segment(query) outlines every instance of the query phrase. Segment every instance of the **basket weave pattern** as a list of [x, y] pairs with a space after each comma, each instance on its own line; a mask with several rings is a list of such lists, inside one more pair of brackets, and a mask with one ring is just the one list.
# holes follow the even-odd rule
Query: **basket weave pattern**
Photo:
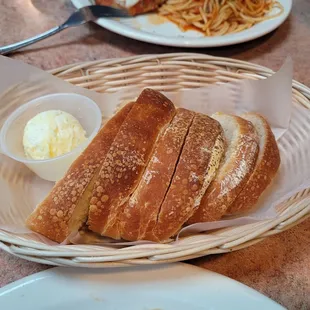
[[[0, 247], [16, 256], [33, 261], [46, 264], [62, 266], [99, 267], [113, 267], [164, 263], [190, 259], [212, 254], [226, 253], [247, 247], [260, 241], [269, 236], [279, 233], [296, 225], [310, 216], [310, 188], [297, 194], [279, 207], [280, 214], [276, 219], [262, 221], [251, 224], [223, 229], [207, 234], [199, 234], [181, 239], [177, 242], [169, 244], [145, 244], [125, 246], [65, 245], [48, 246], [32, 239], [26, 235], [22, 237], [0, 230]], [[261, 66], [241, 61], [198, 54], [179, 53], [175, 54], [147, 55], [108, 60], [103, 60], [64, 66], [50, 71], [53, 74], [73, 84], [99, 92], [114, 92], [121, 89], [135, 87], [149, 87], [161, 91], [174, 91], [205, 86], [212, 83], [224, 83], [244, 79], [264, 79], [274, 73], [273, 71]], [[293, 81], [293, 101], [310, 109], [310, 89], [297, 81]]]

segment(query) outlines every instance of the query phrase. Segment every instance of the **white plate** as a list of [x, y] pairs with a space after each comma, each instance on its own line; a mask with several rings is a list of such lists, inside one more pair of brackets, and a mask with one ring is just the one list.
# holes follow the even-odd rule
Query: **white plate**
[[[102, 18], [97, 21], [97, 24], [109, 30], [124, 36], [145, 42], [154, 43], [160, 45], [183, 47], [193, 48], [196, 47], [208, 47], [225, 46], [248, 41], [262, 36], [274, 30], [282, 24], [288, 16], [292, 7], [292, 0], [277, 0], [284, 6], [284, 13], [280, 16], [276, 18], [262, 22], [248, 29], [238, 33], [214, 37], [205, 37], [200, 32], [192, 31], [182, 32], [175, 24], [157, 16], [156, 14], [151, 14], [130, 18], [108, 19]], [[91, 0], [71, 0], [74, 6], [78, 8], [91, 4]]]
[[242, 284], [228, 278], [206, 270], [185, 264], [171, 264], [148, 267], [123, 269], [111, 269], [107, 270], [101, 269], [94, 270], [90, 269], [79, 269], [58, 267], [32, 275], [8, 285], [0, 289], [0, 308], [13, 310], [17, 309], [28, 310], [58, 310], [65, 309], [84, 310], [88, 309], [123, 310], [200, 310], [205, 309], [220, 310], [224, 309], [253, 310], [259, 309], [278, 310], [285, 309], [266, 297]]

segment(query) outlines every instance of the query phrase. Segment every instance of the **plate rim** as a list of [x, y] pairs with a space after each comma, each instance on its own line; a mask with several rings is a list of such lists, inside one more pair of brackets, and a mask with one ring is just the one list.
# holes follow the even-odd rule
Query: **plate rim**
[[[222, 283], [230, 283], [237, 290], [245, 290], [259, 299], [263, 302], [267, 302], [271, 307], [271, 305], [278, 309], [284, 309], [283, 306], [274, 300], [251, 287], [241, 282], [216, 272], [194, 265], [181, 262], [174, 263], [157, 265], [151, 265], [123, 267], [112, 269], [101, 268], [100, 270], [96, 269], [83, 268], [65, 267], [61, 266], [59, 267], [55, 267], [40, 271], [17, 280], [6, 285], [0, 288], [0, 302], [2, 297], [4, 297], [12, 292], [21, 289], [38, 281], [43, 280], [52, 281], [60, 275], [65, 278], [70, 279], [70, 275], [78, 275], [82, 282], [89, 279], [85, 277], [101, 274], [99, 275], [102, 277], [107, 274], [118, 277], [124, 272], [125, 278], [128, 277], [127, 272], [131, 273], [136, 271], [151, 272], [159, 269], [159, 272], [164, 272], [161, 270], [167, 268], [171, 270], [175, 273], [180, 269], [185, 269], [195, 277], [199, 277], [197, 281], [208, 281], [207, 277], [212, 276], [225, 282]], [[108, 281], [104, 281], [105, 285], [109, 285]], [[155, 287], [158, 282], [154, 282]], [[94, 280], [90, 279], [88, 280], [93, 281]]]
[[[159, 35], [141, 31], [141, 30], [132, 28], [117, 21], [101, 18], [94, 23], [110, 31], [122, 36], [144, 42], [163, 46], [191, 48], [208, 48], [226, 46], [248, 42], [263, 36], [273, 31], [283, 24], [290, 14], [292, 10], [293, 0], [283, 0], [288, 2], [288, 10], [285, 9], [283, 14], [275, 19], [273, 24], [262, 31], [250, 29], [244, 31], [250, 31], [248, 34], [242, 35], [243, 31], [229, 36], [228, 38], [224, 36], [219, 36], [215, 39], [206, 37], [194, 38], [186, 38], [162, 37]], [[71, 0], [71, 2], [76, 9], [80, 8], [84, 6], [81, 2], [84, 0]], [[91, 0], [87, 0], [91, 4]]]

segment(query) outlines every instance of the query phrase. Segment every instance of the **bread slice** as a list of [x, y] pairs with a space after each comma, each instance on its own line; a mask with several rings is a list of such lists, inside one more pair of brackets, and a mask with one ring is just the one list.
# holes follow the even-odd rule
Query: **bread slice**
[[229, 206], [228, 213], [234, 214], [250, 210], [255, 206], [260, 196], [272, 181], [278, 171], [280, 164], [280, 156], [278, 147], [274, 136], [268, 123], [264, 118], [264, 117], [256, 113], [247, 113], [240, 116], [252, 123], [258, 134], [259, 140], [259, 152], [255, 167], [248, 181], [233, 203]]
[[47, 197], [42, 201], [28, 218], [26, 224], [30, 229], [41, 234], [50, 239], [57, 242], [62, 242], [68, 237], [70, 233], [78, 230], [86, 220], [88, 211], [90, 195], [93, 181], [100, 170], [101, 165], [114, 139], [118, 132], [121, 125], [134, 105], [133, 103], [129, 103], [105, 124], [105, 125], [94, 138], [84, 151], [73, 163], [63, 178], [57, 182]]
[[198, 209], [188, 222], [190, 224], [200, 222], [216, 221], [220, 219], [227, 211], [229, 207], [236, 198], [250, 177], [255, 165], [259, 150], [258, 141], [258, 136], [252, 124], [249, 122], [239, 117], [220, 113], [217, 113], [211, 116], [218, 121], [219, 121], [224, 131], [227, 147], [226, 153], [216, 177], [207, 190]]
[[125, 207], [123, 212], [120, 217], [121, 235], [122, 239], [134, 241], [144, 239], [146, 230], [152, 230], [156, 223], [159, 210], [169, 186], [187, 134], [195, 113], [185, 109], [178, 109], [176, 114], [169, 126], [158, 140], [155, 150], [145, 171], [139, 185], [129, 200]]
[[148, 163], [158, 136], [163, 129], [169, 124], [176, 112], [175, 108], [171, 101], [158, 92], [150, 89], [145, 89], [140, 95], [131, 111], [121, 127], [109, 151], [101, 169], [92, 194], [90, 205], [88, 221], [89, 229], [102, 235], [116, 239], [120, 239], [119, 218], [126, 203], [138, 184]]
[[170, 186], [159, 212], [157, 222], [154, 228], [149, 227], [145, 235], [145, 239], [153, 241], [161, 242], [175, 235], [186, 221], [191, 217], [197, 207], [198, 207], [203, 196], [210, 183], [215, 176], [222, 156], [224, 152], [224, 140], [222, 128], [218, 122], [208, 116], [200, 114], [196, 114], [190, 128]]

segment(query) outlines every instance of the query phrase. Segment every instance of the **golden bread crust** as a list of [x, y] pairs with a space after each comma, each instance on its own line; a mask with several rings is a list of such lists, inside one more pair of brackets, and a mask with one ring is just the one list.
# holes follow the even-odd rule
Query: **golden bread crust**
[[[156, 225], [152, 231], [148, 231], [144, 237], [148, 240], [161, 242], [175, 235], [181, 228], [184, 223], [191, 217], [195, 210], [200, 204], [201, 200], [208, 185], [204, 180], [209, 180], [208, 174], [213, 168], [218, 169], [210, 166], [218, 166], [224, 150], [224, 144], [222, 128], [217, 121], [205, 115], [200, 114], [196, 114], [188, 132], [171, 184], [164, 200], [161, 206]], [[212, 157], [214, 154], [217, 159], [214, 161]]]
[[90, 204], [88, 221], [89, 229], [102, 235], [116, 239], [120, 239], [119, 217], [122, 212], [124, 207], [130, 196], [137, 186], [147, 165], [157, 139], [161, 131], [169, 124], [175, 113], [175, 108], [171, 101], [158, 92], [150, 89], [146, 89], [142, 91], [135, 104], [122, 125], [103, 163], [98, 177], [95, 183]]
[[174, 118], [168, 127], [158, 140], [153, 154], [138, 186], [126, 205], [123, 212], [120, 217], [121, 237], [126, 240], [140, 240], [145, 238], [145, 231], [152, 230], [156, 223], [159, 210], [169, 186], [188, 131], [194, 116], [194, 112], [184, 109], [178, 109]]

